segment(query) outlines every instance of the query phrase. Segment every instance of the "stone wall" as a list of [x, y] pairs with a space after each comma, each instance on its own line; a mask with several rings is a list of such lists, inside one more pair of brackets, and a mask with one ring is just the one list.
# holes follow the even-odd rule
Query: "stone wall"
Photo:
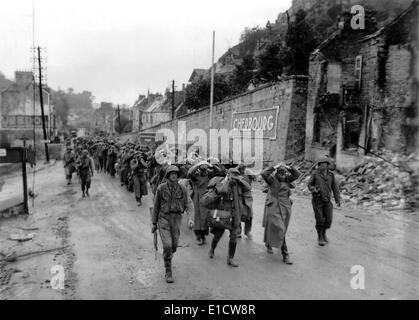
[[[276, 126], [275, 138], [271, 139], [269, 138], [263, 138], [263, 159], [265, 165], [273, 164], [279, 161], [296, 157], [304, 152], [307, 91], [307, 77], [303, 76], [293, 76], [285, 79], [279, 82], [256, 89], [248, 93], [237, 96], [220, 103], [214, 105], [213, 112], [213, 128], [218, 130], [223, 129], [232, 130], [234, 112], [244, 112], [248, 111], [257, 113], [277, 106], [279, 109]], [[142, 131], [139, 133], [152, 133], [164, 128], [172, 130], [178, 137], [178, 124], [183, 121], [186, 125], [186, 132], [190, 132], [193, 129], [201, 129], [208, 133], [210, 128], [210, 111], [208, 107], [179, 118]], [[136, 138], [130, 136], [131, 141]]]

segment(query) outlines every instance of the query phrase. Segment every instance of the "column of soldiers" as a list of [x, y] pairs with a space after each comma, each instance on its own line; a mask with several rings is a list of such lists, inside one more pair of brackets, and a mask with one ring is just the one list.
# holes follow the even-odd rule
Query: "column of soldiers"
[[[156, 155], [150, 149], [130, 142], [122, 143], [104, 138], [85, 138], [76, 141], [76, 157], [69, 149], [64, 158], [67, 181], [71, 182], [67, 169], [74, 161], [79, 175], [83, 176], [80, 165], [89, 153], [96, 172], [104, 172], [113, 177], [118, 175], [121, 185], [134, 193], [137, 205], [141, 206], [142, 197], [148, 194], [147, 180], [154, 197], [154, 205], [152, 211], [152, 233], [159, 232], [163, 247], [163, 255], [166, 282], [173, 283], [172, 258], [178, 247], [182, 214], [186, 213], [188, 227], [194, 231], [197, 245], [204, 246], [207, 242], [207, 238], [212, 234], [208, 256], [213, 260], [217, 246], [225, 231], [229, 230], [229, 241], [226, 264], [231, 267], [238, 267], [238, 262], [234, 259], [237, 246], [237, 238], [241, 237], [242, 231], [248, 239], [252, 239], [253, 202], [252, 185], [257, 175], [249, 168], [242, 164], [236, 166], [224, 165], [214, 158], [203, 160], [198, 156], [193, 159], [189, 158], [183, 164], [172, 164], [167, 160], [167, 154], [164, 150]], [[302, 174], [294, 167], [281, 163], [264, 170], [261, 174], [266, 186], [265, 192], [267, 193], [263, 217], [264, 241], [268, 254], [274, 254], [274, 248], [280, 249], [285, 264], [289, 265], [293, 264], [289, 256], [286, 240], [286, 235], [292, 212], [291, 190], [294, 188], [293, 184]], [[331, 200], [332, 192], [339, 207], [340, 199], [339, 189], [330, 167], [334, 165], [328, 157], [318, 161], [318, 169], [312, 173], [308, 186], [313, 195], [312, 203], [315, 216], [319, 246], [325, 246], [329, 241], [325, 231], [332, 225], [333, 207]]]

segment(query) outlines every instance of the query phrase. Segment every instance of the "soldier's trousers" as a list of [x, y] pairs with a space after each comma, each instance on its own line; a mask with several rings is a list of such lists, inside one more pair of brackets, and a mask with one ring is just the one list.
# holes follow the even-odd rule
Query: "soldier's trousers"
[[229, 240], [230, 243], [236, 243], [237, 241], [237, 237], [239, 233], [240, 229], [240, 227], [222, 228], [224, 227], [212, 227], [211, 230], [211, 232], [214, 236], [213, 240], [213, 244], [216, 246], [222, 237], [225, 232], [226, 229], [228, 229], [230, 233]]
[[91, 183], [91, 178], [90, 174], [86, 174], [82, 173], [80, 174], [81, 184], [81, 188], [84, 193], [86, 191], [84, 190], [89, 190]]
[[[252, 218], [249, 218], [248, 220], [244, 222], [244, 233], [246, 234], [251, 232], [252, 226]], [[240, 225], [240, 229], [239, 234], [243, 233], [242, 232], [242, 222]]]
[[316, 229], [318, 230], [329, 229], [331, 226], [333, 218], [333, 206], [331, 202], [324, 202], [323, 200], [319, 199], [312, 199], [312, 204], [315, 216], [316, 224]]
[[160, 215], [158, 221], [158, 226], [159, 232], [163, 247], [163, 256], [165, 261], [171, 260], [178, 247], [180, 235], [180, 229], [182, 218], [182, 214], [168, 214]]

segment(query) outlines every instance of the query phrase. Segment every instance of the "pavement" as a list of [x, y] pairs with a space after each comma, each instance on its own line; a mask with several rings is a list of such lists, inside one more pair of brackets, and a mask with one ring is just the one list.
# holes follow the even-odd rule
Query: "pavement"
[[[4, 210], [23, 203], [23, 195], [22, 168], [21, 164], [0, 164], [0, 212]], [[51, 159], [50, 163], [39, 163], [35, 166], [31, 167], [29, 163], [26, 167], [27, 173], [27, 177], [28, 189], [33, 187], [33, 175], [35, 172], [35, 176], [39, 172], [48, 168], [55, 165], [56, 161]], [[8, 181], [7, 185], [5, 182]]]
[[[417, 213], [391, 212], [370, 212], [346, 207], [336, 209], [332, 228], [328, 233], [331, 243], [325, 247], [318, 247], [310, 198], [294, 196], [293, 212], [287, 237], [287, 242], [294, 265], [285, 265], [278, 250], [272, 255], [267, 254], [264, 246], [262, 222], [265, 195], [259, 189], [254, 189], [254, 212], [253, 241], [244, 237], [239, 240], [236, 256], [240, 268], [229, 268], [226, 263], [228, 232], [223, 236], [212, 260], [208, 258], [209, 244], [202, 247], [196, 245], [193, 232], [186, 227], [186, 218], [182, 224], [180, 247], [173, 260], [175, 284], [165, 283], [160, 241], [156, 260], [150, 228], [149, 208], [152, 204], [151, 195], [145, 198], [141, 207], [136, 206], [134, 195], [120, 186], [118, 178], [114, 179], [104, 174], [96, 174], [93, 179], [90, 198], [82, 198], [79, 182], [74, 180], [72, 186], [67, 187], [61, 162], [36, 174], [35, 192], [39, 193], [28, 217], [0, 220], [0, 251], [6, 254], [14, 250], [18, 253], [62, 247], [66, 248], [50, 253], [28, 257], [3, 266], [3, 274], [14, 270], [9, 280], [0, 285], [0, 299], [266, 299], [270, 300], [297, 299], [419, 299], [419, 239], [417, 235], [419, 228], [419, 217]], [[24, 242], [8, 240], [10, 234], [34, 232], [34, 239]], [[63, 287], [58, 289], [56, 279], [61, 267], [63, 271]], [[7, 179], [4, 188], [14, 182]]]

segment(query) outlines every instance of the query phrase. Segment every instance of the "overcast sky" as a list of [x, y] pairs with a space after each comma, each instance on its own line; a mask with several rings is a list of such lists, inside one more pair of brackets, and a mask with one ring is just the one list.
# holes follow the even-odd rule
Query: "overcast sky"
[[[106, 101], [132, 105], [139, 93], [145, 94], [147, 90], [164, 92], [173, 78], [179, 88], [188, 80], [193, 68], [208, 68], [211, 64], [212, 30], [216, 30], [216, 44], [215, 55], [217, 60], [230, 47], [237, 44], [241, 33], [245, 27], [264, 26], [268, 20], [275, 21], [277, 14], [290, 8], [291, 0], [158, 0], [141, 1], [137, 0], [34, 0], [35, 6], [36, 44], [47, 49], [48, 84], [55, 89], [73, 88], [77, 91], [87, 90], [92, 92], [96, 98], [95, 102]], [[15, 69], [31, 69], [32, 23], [32, 0], [8, 0], [2, 2], [0, 13], [0, 72], [13, 80]]]

